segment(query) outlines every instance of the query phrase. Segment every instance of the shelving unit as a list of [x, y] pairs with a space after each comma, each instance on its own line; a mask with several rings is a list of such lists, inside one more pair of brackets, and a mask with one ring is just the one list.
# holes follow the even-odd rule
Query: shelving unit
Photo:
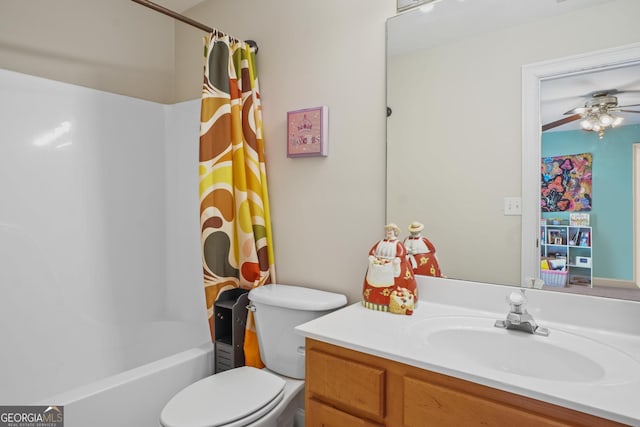
[[[578, 226], [543, 224], [541, 228], [540, 241], [541, 261], [547, 260], [552, 270], [540, 270], [541, 276], [547, 286], [554, 286], [579, 285], [593, 287], [592, 262], [593, 258], [592, 247], [592, 226]], [[564, 264], [564, 269], [558, 269]]]
[[215, 357], [214, 368], [216, 373], [244, 365], [244, 339], [247, 315], [248, 295], [248, 289], [234, 288], [222, 292], [214, 304], [215, 351], [214, 352]]

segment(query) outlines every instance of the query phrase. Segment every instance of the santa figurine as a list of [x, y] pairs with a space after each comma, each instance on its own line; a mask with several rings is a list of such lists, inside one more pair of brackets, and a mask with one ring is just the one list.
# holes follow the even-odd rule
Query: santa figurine
[[376, 243], [370, 250], [368, 259], [369, 263], [363, 287], [363, 305], [368, 308], [381, 311], [387, 311], [399, 314], [412, 314], [417, 301], [417, 288], [415, 278], [407, 257], [406, 249], [398, 237], [400, 230], [394, 223], [385, 225], [385, 238]]
[[437, 259], [435, 246], [425, 237], [421, 236], [421, 232], [424, 228], [424, 225], [418, 222], [413, 222], [407, 227], [411, 235], [404, 240], [404, 244], [407, 252], [407, 257], [415, 275], [421, 275], [439, 277], [443, 277]]

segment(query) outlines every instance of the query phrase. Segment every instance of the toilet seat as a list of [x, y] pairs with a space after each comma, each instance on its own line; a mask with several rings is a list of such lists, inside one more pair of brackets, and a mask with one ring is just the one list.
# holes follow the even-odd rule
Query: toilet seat
[[161, 425], [165, 427], [237, 427], [244, 426], [262, 417], [274, 408], [283, 399], [285, 380], [270, 373], [253, 367], [240, 367], [212, 375], [188, 386], [175, 395], [167, 404], [162, 411], [160, 417]]

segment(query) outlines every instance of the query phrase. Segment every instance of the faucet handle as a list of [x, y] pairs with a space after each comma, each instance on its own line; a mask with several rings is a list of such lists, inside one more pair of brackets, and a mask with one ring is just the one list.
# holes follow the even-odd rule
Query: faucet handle
[[512, 292], [507, 296], [507, 301], [510, 305], [510, 312], [518, 314], [524, 314], [525, 312], [523, 307], [527, 300], [527, 299], [523, 292]]
[[508, 295], [507, 300], [511, 305], [518, 306], [525, 304], [527, 300], [524, 294], [524, 293], [517, 292], [513, 292]]

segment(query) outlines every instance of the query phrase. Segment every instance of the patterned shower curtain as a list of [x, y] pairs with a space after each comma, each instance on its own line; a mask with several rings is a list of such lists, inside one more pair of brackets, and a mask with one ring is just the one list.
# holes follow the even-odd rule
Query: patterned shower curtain
[[[204, 62], [204, 77], [201, 108], [200, 147], [200, 214], [202, 255], [205, 292], [211, 335], [214, 340], [213, 305], [220, 292], [234, 287], [251, 288], [276, 281], [266, 176], [260, 97], [255, 61], [255, 50], [243, 41], [236, 41], [216, 32], [205, 37]], [[250, 366], [263, 367], [259, 354], [252, 313], [249, 312], [245, 334], [245, 363]]]

